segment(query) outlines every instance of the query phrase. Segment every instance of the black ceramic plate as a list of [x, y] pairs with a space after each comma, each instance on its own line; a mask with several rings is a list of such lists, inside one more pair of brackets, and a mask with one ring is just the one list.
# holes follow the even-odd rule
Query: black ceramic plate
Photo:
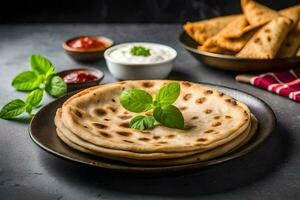
[[55, 129], [54, 120], [55, 112], [63, 103], [69, 97], [75, 93], [69, 94], [50, 103], [42, 108], [34, 117], [29, 127], [30, 136], [35, 143], [43, 149], [57, 156], [80, 163], [122, 172], [146, 173], [163, 172], [162, 173], [179, 171], [194, 170], [207, 166], [218, 164], [244, 155], [251, 151], [266, 140], [271, 135], [276, 123], [275, 115], [269, 106], [261, 100], [251, 95], [238, 90], [225, 87], [208, 84], [207, 85], [215, 88], [223, 92], [248, 105], [251, 111], [256, 117], [259, 123], [258, 129], [256, 135], [246, 144], [232, 153], [227, 155], [210, 160], [192, 164], [179, 165], [173, 166], [153, 167], [132, 165], [130, 164], [120, 162], [88, 155], [72, 149], [63, 143], [57, 136]]
[[182, 47], [190, 53], [198, 60], [209, 66], [220, 69], [233, 71], [244, 72], [261, 72], [281, 70], [285, 69], [294, 68], [300, 65], [300, 57], [291, 58], [273, 59], [258, 59], [238, 58], [234, 56], [228, 55], [218, 54], [201, 51], [197, 50], [198, 44], [183, 31], [179, 36], [179, 41]]

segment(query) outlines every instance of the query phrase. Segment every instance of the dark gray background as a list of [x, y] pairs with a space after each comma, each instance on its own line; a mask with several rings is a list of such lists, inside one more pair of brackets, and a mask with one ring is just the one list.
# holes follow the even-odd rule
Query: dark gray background
[[[12, 78], [17, 74], [29, 68], [28, 61], [29, 54], [38, 53], [49, 58], [59, 70], [77, 67], [93, 66], [105, 71], [104, 83], [116, 81], [107, 70], [104, 61], [93, 64], [82, 64], [72, 61], [62, 50], [61, 43], [68, 38], [78, 35], [102, 35], [110, 37], [117, 43], [132, 41], [145, 41], [162, 43], [174, 47], [178, 52], [175, 67], [169, 78], [214, 83], [240, 89], [263, 99], [272, 107], [278, 119], [278, 125], [269, 141], [253, 152], [241, 158], [213, 167], [201, 170], [196, 173], [182, 176], [142, 178], [109, 173], [100, 169], [83, 166], [57, 158], [42, 150], [30, 140], [27, 130], [29, 125], [10, 121], [0, 120], [0, 199], [35, 199], [39, 200], [66, 199], [195, 199], [295, 199], [299, 199], [300, 193], [300, 110], [299, 104], [287, 99], [256, 88], [249, 85], [238, 83], [233, 79], [236, 74], [208, 68], [197, 61], [178, 45], [176, 39], [181, 29], [181, 25], [163, 25], [152, 24], [148, 25], [124, 24], [105, 25], [101, 24], [84, 24], [72, 23], [55, 25], [51, 24], [41, 25], [40, 23], [63, 23], [72, 22], [89, 23], [108, 22], [121, 23], [126, 22], [175, 23], [221, 15], [240, 11], [238, 0], [168, 0], [135, 0], [122, 0], [76, 1], [70, 6], [70, 1], [57, 0], [39, 1], [1, 1], [0, 14], [0, 23], [5, 24], [0, 26], [0, 106], [15, 98], [23, 98], [27, 95], [14, 90], [10, 85]], [[264, 0], [266, 4], [277, 9], [298, 3], [300, 0]], [[34, 25], [11, 25], [11, 23], [39, 23]], [[47, 97], [43, 101], [44, 105], [54, 99]], [[49, 121], [53, 119], [44, 119]]]
[[[269, 141], [248, 155], [221, 165], [200, 170], [196, 173], [182, 176], [141, 178], [116, 174], [111, 174], [101, 169], [82, 166], [56, 157], [44, 151], [32, 142], [27, 131], [29, 125], [10, 121], [0, 120], [0, 199], [30, 199], [43, 200], [62, 199], [66, 200], [99, 199], [145, 199], [240, 199], [266, 200], [299, 199], [300, 193], [300, 107], [298, 103], [246, 84], [239, 83], [234, 80], [235, 73], [226, 72], [209, 68], [198, 62], [180, 47], [176, 39], [181, 29], [181, 25], [88, 25], [66, 24], [62, 25], [0, 25], [0, 74], [1, 78], [0, 91], [0, 106], [15, 98], [24, 98], [26, 94], [14, 90], [10, 85], [12, 78], [17, 74], [29, 68], [28, 61], [29, 54], [38, 53], [49, 58], [56, 66], [57, 70], [79, 67], [93, 66], [105, 71], [104, 83], [116, 81], [107, 70], [104, 60], [93, 65], [76, 63], [66, 55], [60, 45], [65, 40], [76, 35], [88, 34], [109, 36], [117, 43], [129, 41], [145, 41], [162, 43], [174, 47], [178, 53], [174, 69], [168, 78], [205, 82], [228, 86], [242, 90], [261, 98], [271, 106], [278, 119], [278, 125]], [[46, 97], [43, 102], [44, 106], [54, 98]], [[43, 119], [49, 121], [54, 119]]]
[[[97, 23], [99, 22], [106, 23], [181, 23], [190, 20], [192, 21], [204, 18], [240, 12], [240, 0], [82, 0], [78, 1], [72, 0], [24, 0], [20, 1], [14, 0], [1, 1], [0, 14], [0, 23], [64, 23], [68, 22], [83, 23]], [[275, 9], [278, 9], [299, 3], [299, 0], [258, 0], [258, 1]]]

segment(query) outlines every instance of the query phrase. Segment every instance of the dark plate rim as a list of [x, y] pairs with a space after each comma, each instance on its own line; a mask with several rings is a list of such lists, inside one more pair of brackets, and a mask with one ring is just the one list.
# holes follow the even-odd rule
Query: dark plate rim
[[[277, 123], [277, 119], [275, 113], [267, 103], [261, 99], [247, 92], [237, 89], [226, 86], [216, 84], [201, 82], [193, 82], [201, 84], [219, 88], [223, 88], [243, 93], [252, 97], [257, 101], [260, 101], [263, 105], [269, 112], [271, 116], [271, 122], [269, 130], [264, 136], [254, 142], [245, 144], [247, 146], [243, 149], [239, 151], [239, 149], [222, 157], [218, 157], [211, 160], [196, 163], [180, 165], [168, 166], [136, 166], [125, 163], [124, 165], [120, 164], [121, 165], [99, 161], [102, 165], [100, 166], [90, 162], [86, 162], [79, 159], [73, 158], [55, 151], [45, 146], [34, 137], [31, 131], [31, 127], [33, 122], [36, 118], [37, 114], [47, 109], [50, 104], [54, 104], [64, 98], [68, 95], [73, 95], [80, 91], [80, 90], [69, 93], [49, 103], [42, 108], [33, 118], [28, 126], [28, 130], [30, 137], [36, 145], [46, 151], [57, 157], [62, 158], [66, 160], [90, 166], [99, 167], [104, 169], [109, 170], [120, 172], [133, 173], [157, 173], [177, 171], [183, 171], [203, 168], [204, 167], [214, 166], [225, 162], [231, 160], [244, 156], [257, 148], [267, 141], [267, 139], [271, 137], [273, 131]], [[85, 154], [81, 152], [77, 153]]]
[[181, 31], [181, 32], [177, 38], [177, 40], [182, 47], [187, 50], [199, 55], [206, 56], [214, 58], [230, 60], [236, 61], [249, 62], [261, 63], [272, 62], [282, 62], [280, 63], [295, 61], [300, 61], [300, 57], [286, 58], [265, 59], [261, 59], [245, 58], [240, 58], [230, 55], [219, 54], [208, 52], [202, 51], [194, 48], [186, 44], [182, 39], [182, 37], [186, 36], [193, 40], [185, 31]]

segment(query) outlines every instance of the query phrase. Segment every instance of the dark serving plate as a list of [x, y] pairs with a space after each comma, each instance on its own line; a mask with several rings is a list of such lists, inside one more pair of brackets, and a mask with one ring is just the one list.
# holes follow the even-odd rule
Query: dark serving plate
[[259, 72], [274, 71], [287, 69], [294, 68], [300, 65], [300, 57], [288, 58], [264, 59], [259, 59], [239, 58], [229, 55], [218, 54], [201, 51], [197, 49], [198, 44], [190, 37], [183, 31], [179, 36], [179, 42], [183, 48], [187, 50], [190, 53], [198, 60], [209, 66], [225, 70], [243, 72]]
[[139, 173], [165, 173], [183, 171], [194, 171], [203, 167], [214, 165], [240, 157], [251, 151], [264, 142], [271, 134], [276, 124], [276, 118], [271, 108], [263, 101], [256, 97], [238, 90], [225, 87], [202, 83], [203, 84], [213, 87], [223, 92], [248, 105], [251, 111], [256, 117], [258, 121], [258, 129], [254, 137], [246, 144], [232, 153], [210, 160], [192, 164], [169, 166], [139, 166], [97, 157], [80, 152], [71, 148], [63, 143], [57, 136], [54, 123], [54, 118], [57, 108], [61, 107], [65, 100], [75, 93], [71, 93], [50, 103], [41, 109], [34, 117], [29, 126], [29, 132], [30, 136], [35, 143], [43, 149], [59, 157], [67, 159], [75, 162], [112, 170], [120, 172]]

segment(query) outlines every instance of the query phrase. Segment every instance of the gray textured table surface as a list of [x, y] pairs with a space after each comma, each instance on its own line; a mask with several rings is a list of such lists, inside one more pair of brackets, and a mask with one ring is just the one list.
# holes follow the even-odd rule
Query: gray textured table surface
[[[201, 198], [206, 199], [295, 199], [300, 196], [300, 105], [282, 97], [277, 96], [245, 84], [237, 83], [234, 79], [234, 74], [205, 67], [197, 61], [178, 45], [176, 38], [182, 28], [178, 25], [29, 25], [7, 26], [1, 25], [0, 30], [0, 106], [15, 98], [24, 97], [24, 93], [16, 92], [10, 85], [12, 78], [21, 71], [28, 69], [28, 58], [30, 54], [35, 53], [41, 54], [52, 60], [58, 70], [82, 66], [68, 58], [61, 48], [61, 43], [66, 39], [75, 35], [93, 34], [111, 37], [117, 43], [132, 41], [144, 41], [157, 42], [172, 46], [179, 52], [175, 64], [175, 68], [169, 78], [208, 82], [240, 89], [259, 97], [267, 102], [273, 109], [278, 119], [278, 127], [269, 141], [253, 152], [241, 158], [213, 167], [202, 170], [196, 173], [173, 177], [149, 178], [121, 176], [104, 172], [100, 169], [81, 166], [74, 163], [57, 158], [42, 150], [33, 143], [29, 137], [26, 124], [9, 121], [0, 120], [0, 199], [7, 199], [197, 199]], [[104, 61], [91, 65], [85, 65], [97, 67], [106, 73], [104, 82], [112, 82], [116, 80], [108, 73]], [[43, 100], [44, 104], [54, 99], [47, 98]]]

